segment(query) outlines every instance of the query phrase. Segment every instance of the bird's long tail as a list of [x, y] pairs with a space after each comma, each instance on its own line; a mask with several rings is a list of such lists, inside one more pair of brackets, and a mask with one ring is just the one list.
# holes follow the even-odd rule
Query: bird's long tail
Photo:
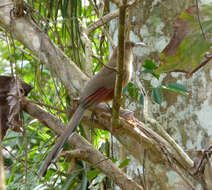
[[71, 119], [68, 124], [67, 128], [64, 131], [62, 135], [61, 135], [56, 143], [42, 165], [39, 170], [39, 175], [40, 177], [45, 175], [49, 165], [50, 165], [52, 161], [54, 161], [57, 157], [59, 153], [62, 149], [64, 145], [67, 141], [69, 137], [76, 129], [76, 128], [79, 124], [83, 116], [86, 109], [86, 108], [87, 107], [82, 104], [80, 104], [74, 113]]

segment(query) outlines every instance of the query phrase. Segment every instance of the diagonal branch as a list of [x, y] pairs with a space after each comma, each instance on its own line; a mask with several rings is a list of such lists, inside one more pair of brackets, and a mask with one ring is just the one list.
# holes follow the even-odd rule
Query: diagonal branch
[[[95, 22], [89, 25], [85, 32], [86, 32], [87, 35], [97, 28], [101, 27], [102, 26], [106, 23], [112, 21], [110, 20], [114, 19], [119, 16], [119, 9], [117, 9], [113, 11], [99, 19]], [[132, 7], [135, 4], [139, 1], [141, 0], [131, 0], [131, 2], [130, 0], [126, 6], [126, 8]]]
[[[16, 18], [10, 16], [10, 12], [13, 8], [14, 4], [9, 0], [4, 0], [2, 3], [0, 0], [0, 26], [6, 30], [9, 30], [13, 36], [13, 38], [19, 41], [27, 48], [38, 58], [41, 63], [46, 65], [50, 70], [53, 75], [60, 79], [62, 83], [68, 91], [76, 95], [80, 89], [89, 78], [71, 61], [50, 39], [38, 26], [35, 22], [25, 15], [24, 17]], [[6, 4], [8, 6], [2, 6]]]
[[[184, 173], [180, 175], [183, 176], [184, 180], [188, 182], [191, 181], [189, 171], [188, 173], [189, 166], [185, 164], [184, 158], [180, 157], [178, 153], [168, 142], [144, 124], [136, 119], [135, 117], [133, 121], [128, 121], [120, 117], [120, 126], [115, 128], [111, 132], [111, 115], [106, 112], [108, 112], [107, 108], [102, 103], [96, 108], [92, 108], [97, 112], [98, 116], [98, 120], [93, 120], [89, 117], [85, 115], [81, 122], [86, 126], [91, 125], [97, 128], [105, 130], [109, 130], [129, 152], [131, 154], [142, 164], [143, 163], [143, 159], [142, 155], [145, 148], [147, 157], [151, 162], [159, 164], [162, 167], [169, 167], [173, 168], [177, 171], [183, 171]], [[43, 123], [53, 130], [58, 135], [62, 134], [63, 129], [65, 126], [62, 122], [30, 101], [24, 98], [23, 103], [24, 110], [32, 116], [36, 118]], [[80, 149], [79, 147], [76, 149]]]
[[[68, 142], [72, 145], [74, 150], [81, 150], [81, 154], [78, 153], [78, 157], [80, 155], [80, 158], [94, 165], [104, 173], [110, 178], [119, 186], [124, 190], [143, 190], [143, 188], [121, 171], [121, 169], [116, 166], [112, 161], [108, 159], [101, 153], [97, 150], [87, 141], [82, 137], [75, 133], [70, 137]], [[22, 101], [24, 109], [27, 112], [32, 116], [40, 120], [40, 122], [44, 123], [46, 125], [59, 135], [63, 133], [63, 128], [65, 128], [65, 126], [61, 121], [57, 119], [52, 115], [42, 109], [38, 106], [31, 102], [26, 99], [23, 99]]]

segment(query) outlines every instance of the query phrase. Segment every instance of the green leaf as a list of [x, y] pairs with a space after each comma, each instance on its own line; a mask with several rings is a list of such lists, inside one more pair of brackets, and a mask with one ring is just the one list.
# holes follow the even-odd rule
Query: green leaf
[[154, 70], [157, 66], [153, 61], [149, 60], [145, 60], [144, 64], [142, 66], [145, 68], [150, 70]]
[[186, 88], [186, 87], [181, 84], [177, 83], [169, 83], [163, 86], [161, 86], [161, 89], [166, 90], [173, 91], [171, 92], [179, 93], [185, 95], [189, 94], [188, 93], [187, 89]]
[[145, 73], [149, 73], [152, 74], [155, 78], [159, 79], [160, 77], [161, 76], [153, 71], [155, 70], [150, 69], [146, 69], [141, 72]]
[[119, 168], [122, 168], [128, 165], [131, 160], [131, 159], [128, 158], [124, 160], [119, 164]]
[[151, 74], [155, 77], [155, 78], [159, 80], [160, 76], [160, 74], [158, 74], [154, 72], [154, 73]]
[[152, 73], [155, 72], [151, 69], [145, 69], [141, 72], [146, 73]]
[[159, 87], [155, 88], [154, 88], [152, 92], [152, 97], [154, 101], [158, 104], [161, 104], [162, 102], [162, 93]]
[[144, 105], [144, 99], [143, 94], [140, 94], [139, 101], [141, 105]]
[[128, 83], [128, 88], [133, 87], [135, 85], [131, 82]]
[[28, 126], [29, 130], [34, 131], [37, 131], [37, 132], [39, 137], [44, 141], [46, 141], [52, 137], [48, 135], [48, 134], [40, 132], [39, 130], [38, 132], [37, 129], [33, 128], [35, 127]]
[[87, 176], [88, 180], [92, 180], [93, 179], [102, 172], [99, 170], [91, 170], [87, 172]]

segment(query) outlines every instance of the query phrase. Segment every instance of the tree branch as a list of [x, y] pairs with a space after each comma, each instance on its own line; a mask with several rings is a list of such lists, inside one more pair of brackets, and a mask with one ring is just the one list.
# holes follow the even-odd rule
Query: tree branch
[[118, 66], [117, 64], [118, 70], [118, 71], [116, 74], [116, 78], [114, 94], [112, 109], [112, 128], [119, 125], [119, 120], [118, 120], [120, 112], [121, 101], [122, 89], [123, 88], [122, 86], [124, 74], [124, 70], [125, 46], [125, 20], [126, 8], [127, 0], [123, 0], [123, 4], [120, 8], [119, 15], [118, 36], [118, 56], [117, 60]]
[[[127, 121], [126, 119], [120, 118], [120, 126], [116, 126], [111, 132], [111, 116], [108, 111], [105, 105], [101, 104], [97, 107], [93, 108], [99, 116], [98, 120], [94, 120], [89, 117], [85, 115], [82, 120], [85, 126], [90, 125], [105, 130], [109, 130], [120, 142], [142, 165], [143, 159], [142, 155], [145, 149], [146, 151], [147, 159], [151, 160], [151, 162], [159, 164], [162, 167], [169, 167], [173, 168], [178, 171], [182, 170], [184, 171], [183, 176], [188, 182], [190, 179], [187, 165], [184, 165], [185, 162], [168, 142], [144, 124], [134, 118], [133, 121]], [[58, 135], [62, 134], [63, 129], [65, 126], [61, 121], [57, 119], [52, 115], [42, 109], [38, 106], [31, 102], [26, 99], [22, 99], [24, 110], [32, 116], [36, 118], [45, 125], [53, 130]]]
[[[76, 133], [73, 133], [67, 142], [72, 145], [74, 149], [79, 150], [81, 151], [75, 151], [75, 155], [73, 156], [80, 156], [81, 159], [86, 161], [94, 165], [104, 173], [110, 178], [118, 185], [124, 190], [142, 190], [144, 189], [140, 186], [134, 181], [127, 177], [127, 175], [122, 172], [112, 161], [108, 159], [101, 153], [97, 150], [88, 142], [82, 137], [76, 134]], [[61, 121], [57, 119], [52, 115], [42, 109], [38, 106], [34, 104], [26, 99], [22, 99], [23, 107], [25, 111], [31, 115], [50, 128], [59, 135], [61, 135], [65, 126]]]
[[38, 58], [40, 62], [46, 65], [50, 70], [62, 83], [68, 91], [74, 93], [72, 94], [77, 94], [80, 89], [89, 78], [71, 61], [50, 39], [31, 19], [26, 16], [19, 18], [10, 17], [10, 12], [12, 9], [14, 4], [9, 4], [12, 2], [9, 0], [5, 0], [2, 2], [0, 2], [0, 26], [7, 30], [11, 31], [13, 38], [19, 41], [26, 47], [33, 52], [34, 55]]
[[70, 140], [70, 144], [71, 143], [74, 149], [80, 149], [82, 154], [81, 155], [81, 159], [82, 159], [94, 165], [109, 177], [123, 190], [143, 190], [143, 188], [134, 181], [132, 179], [128, 178], [126, 174], [122, 172], [122, 170], [115, 165], [110, 159], [108, 159], [101, 153], [97, 150], [87, 141], [81, 136], [80, 136], [75, 133], [71, 136]]
[[[117, 9], [113, 11], [103, 17], [99, 19], [95, 22], [89, 25], [85, 32], [86, 32], [87, 35], [97, 28], [101, 27], [102, 26], [106, 23], [119, 16], [119, 9]], [[139, 1], [140, 0], [131, 0], [131, 2], [130, 0], [126, 6], [126, 8], [132, 7], [133, 5]]]

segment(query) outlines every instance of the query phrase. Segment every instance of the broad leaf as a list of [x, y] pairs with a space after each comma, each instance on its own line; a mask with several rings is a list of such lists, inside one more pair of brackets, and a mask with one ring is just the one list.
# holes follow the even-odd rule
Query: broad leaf
[[159, 87], [155, 88], [152, 90], [152, 98], [157, 104], [161, 104], [162, 102], [162, 95], [161, 91]]
[[140, 94], [139, 101], [141, 105], [144, 105], [144, 99], [143, 94]]
[[187, 89], [186, 88], [186, 87], [181, 84], [177, 83], [169, 83], [160, 87], [162, 88], [162, 89], [171, 91], [177, 93], [184, 94], [182, 95], [187, 95], [188, 93]]

